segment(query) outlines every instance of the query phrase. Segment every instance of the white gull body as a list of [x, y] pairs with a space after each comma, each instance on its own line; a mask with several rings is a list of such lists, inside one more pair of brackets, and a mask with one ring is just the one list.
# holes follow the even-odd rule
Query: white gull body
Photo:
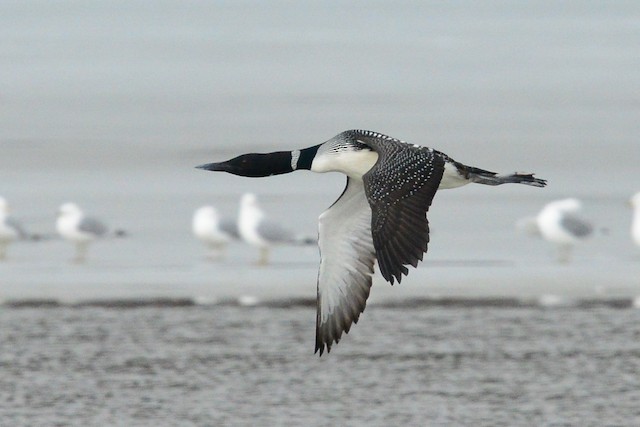
[[197, 209], [194, 213], [192, 221], [192, 231], [195, 237], [206, 245], [208, 249], [208, 256], [213, 260], [217, 260], [222, 256], [227, 245], [238, 238], [237, 221], [221, 217], [217, 210], [211, 206], [204, 206]]
[[94, 218], [86, 216], [77, 204], [73, 203], [64, 203], [59, 209], [56, 224], [56, 230], [61, 237], [75, 244], [76, 254], [74, 261], [80, 263], [85, 261], [89, 244], [95, 240], [104, 236], [107, 232], [107, 227], [101, 222]]
[[572, 198], [568, 198], [551, 202], [544, 206], [537, 217], [537, 224], [542, 237], [546, 240], [556, 245], [558, 253], [558, 261], [565, 263], [570, 261], [572, 249], [577, 244], [592, 234], [593, 230], [593, 226], [585, 219], [581, 216], [582, 204], [578, 199]]
[[10, 244], [16, 240], [23, 239], [27, 237], [26, 233], [18, 221], [16, 220], [9, 214], [10, 210], [7, 201], [2, 197], [0, 197], [0, 260], [6, 259], [7, 249]]
[[257, 198], [253, 193], [246, 193], [241, 197], [238, 221], [238, 230], [241, 237], [246, 243], [259, 249], [260, 253], [260, 257], [257, 263], [260, 265], [268, 265], [270, 248], [275, 245], [290, 244], [288, 245], [311, 243], [304, 239], [297, 237], [294, 232], [282, 226], [281, 224], [269, 219], [261, 208]]
[[640, 247], [640, 192], [638, 192], [630, 199], [630, 203], [633, 209], [631, 231], [631, 237], [635, 244]]

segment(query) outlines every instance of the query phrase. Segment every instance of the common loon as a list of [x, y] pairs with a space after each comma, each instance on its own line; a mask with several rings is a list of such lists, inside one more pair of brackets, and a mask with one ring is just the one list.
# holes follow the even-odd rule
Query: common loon
[[544, 239], [556, 245], [558, 249], [558, 261], [563, 263], [570, 262], [572, 248], [582, 240], [589, 236], [593, 233], [593, 226], [585, 219], [580, 215], [582, 207], [582, 203], [578, 199], [572, 198], [557, 200], [546, 204], [537, 216], [537, 224], [541, 234]]
[[471, 182], [492, 185], [520, 183], [544, 188], [546, 181], [524, 173], [504, 175], [465, 165], [434, 149], [411, 144], [379, 133], [365, 130], [347, 130], [321, 144], [299, 150], [274, 152], [265, 154], [245, 154], [224, 162], [204, 164], [197, 168], [250, 177], [262, 177], [287, 173], [302, 169], [317, 172], [337, 171], [347, 175], [346, 187], [336, 202], [319, 217], [319, 244], [321, 255], [317, 287], [316, 353], [329, 352], [333, 343], [338, 343], [343, 333], [347, 333], [364, 310], [372, 282], [375, 260], [384, 279], [392, 284], [408, 274], [407, 265], [417, 266], [426, 251], [429, 240], [429, 226], [426, 214], [437, 189], [458, 187]]

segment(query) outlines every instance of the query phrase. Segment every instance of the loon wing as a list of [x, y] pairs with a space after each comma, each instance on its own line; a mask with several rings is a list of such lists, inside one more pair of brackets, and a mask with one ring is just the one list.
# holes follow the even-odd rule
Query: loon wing
[[431, 149], [406, 143], [396, 139], [368, 131], [363, 131], [356, 136], [356, 140], [369, 146], [379, 154], [378, 161], [363, 177], [365, 193], [372, 212], [371, 230], [380, 272], [386, 280], [393, 284], [395, 279], [400, 283], [402, 275], [408, 274], [407, 264], [416, 267], [427, 250], [429, 239], [429, 227], [427, 213], [444, 173], [444, 159]]
[[373, 266], [375, 259], [375, 252], [371, 232], [371, 210], [366, 198], [362, 182], [348, 178], [345, 190], [335, 203], [319, 217], [319, 244], [321, 255], [317, 292], [316, 352], [323, 353], [325, 345], [329, 353], [333, 342], [338, 342], [343, 332], [348, 333], [352, 324], [357, 322], [360, 314], [364, 311], [372, 282]]

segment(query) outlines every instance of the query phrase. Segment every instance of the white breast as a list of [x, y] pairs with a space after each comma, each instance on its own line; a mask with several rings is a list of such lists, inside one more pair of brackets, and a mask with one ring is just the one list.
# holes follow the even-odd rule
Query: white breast
[[458, 171], [456, 167], [452, 163], [446, 162], [444, 166], [444, 172], [438, 188], [441, 189], [449, 189], [459, 187], [468, 184], [470, 181], [462, 176]]
[[634, 213], [631, 234], [632, 232], [632, 237], [635, 243], [639, 246], [640, 246], [640, 207], [636, 207]]
[[540, 231], [543, 237], [547, 240], [554, 243], [564, 245], [571, 245], [576, 243], [578, 239], [569, 233], [561, 226], [560, 222], [562, 213], [553, 207], [546, 207], [539, 213], [537, 220]]
[[240, 210], [238, 225], [240, 236], [248, 243], [255, 246], [263, 247], [268, 245], [266, 241], [260, 236], [257, 230], [260, 222], [264, 220], [264, 214], [260, 209], [254, 206], [243, 205]]
[[349, 177], [354, 179], [361, 180], [363, 175], [371, 169], [378, 159], [378, 153], [368, 150], [346, 151], [318, 153], [312, 162], [311, 171], [320, 173], [333, 171], [343, 173]]
[[78, 228], [79, 224], [82, 219], [82, 215], [68, 214], [63, 214], [56, 220], [56, 228], [58, 232], [63, 238], [75, 241], [88, 241], [92, 240], [96, 237], [88, 233], [83, 232]]
[[195, 236], [199, 239], [210, 244], [223, 244], [231, 241], [230, 237], [219, 229], [219, 219], [215, 209], [208, 207], [204, 207], [199, 209], [198, 209], [194, 215], [192, 223], [192, 229]]

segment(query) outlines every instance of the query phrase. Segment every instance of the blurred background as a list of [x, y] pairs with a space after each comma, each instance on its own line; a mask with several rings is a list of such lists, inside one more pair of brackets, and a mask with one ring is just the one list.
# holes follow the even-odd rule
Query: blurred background
[[[549, 181], [548, 188], [471, 186], [438, 194], [430, 212], [432, 240], [427, 260], [397, 292], [445, 293], [460, 285], [465, 291], [499, 294], [544, 291], [591, 293], [596, 284], [628, 293], [637, 291], [640, 254], [629, 237], [631, 213], [626, 201], [640, 186], [637, 178], [640, 144], [639, 10], [636, 2], [618, 2], [614, 8], [594, 2], [536, 2], [517, 5], [511, 2], [348, 2], [268, 2], [80, 2], [5, 2], [0, 9], [0, 193], [10, 204], [12, 213], [30, 232], [52, 235], [58, 205], [71, 200], [112, 227], [127, 230], [130, 238], [93, 244], [87, 265], [72, 265], [73, 247], [61, 240], [13, 244], [0, 269], [2, 298], [154, 295], [217, 296], [246, 292], [314, 295], [317, 249], [275, 249], [271, 267], [254, 269], [255, 249], [232, 244], [227, 261], [211, 264], [189, 230], [194, 209], [209, 203], [226, 216], [237, 216], [239, 197], [246, 192], [256, 193], [267, 215], [304, 234], [315, 234], [318, 215], [340, 195], [345, 178], [337, 174], [318, 175], [304, 172], [265, 179], [251, 179], [196, 170], [194, 165], [225, 159], [246, 152], [302, 148], [325, 141], [346, 128], [370, 129], [446, 152], [459, 161], [499, 172], [530, 171]], [[584, 202], [585, 214], [601, 232], [576, 250], [572, 264], [558, 269], [552, 245], [518, 234], [513, 226], [518, 219], [536, 213], [550, 200], [576, 196]]]
[[[82, 1], [4, 1], [0, 5], [0, 192], [25, 228], [46, 238], [12, 244], [0, 266], [1, 366], [7, 373], [0, 396], [8, 405], [1, 415], [13, 425], [55, 424], [134, 425], [182, 420], [186, 425], [265, 424], [470, 425], [638, 425], [638, 310], [614, 310], [638, 305], [640, 292], [640, 249], [631, 241], [631, 195], [640, 190], [640, 6], [639, 2], [379, 1]], [[315, 234], [318, 215], [338, 197], [344, 185], [343, 175], [300, 172], [258, 180], [196, 170], [194, 166], [246, 153], [295, 149], [315, 145], [351, 128], [369, 129], [445, 152], [458, 161], [497, 172], [526, 171], [548, 180], [547, 188], [472, 185], [438, 193], [430, 210], [431, 242], [425, 261], [394, 288], [375, 277], [370, 307], [360, 323], [328, 357], [311, 359], [318, 252], [314, 246], [274, 248], [269, 266], [255, 266], [259, 251], [240, 242], [231, 244], [224, 259], [211, 263], [202, 244], [191, 233], [192, 214], [202, 205], [213, 205], [225, 216], [236, 217], [241, 194], [255, 192], [268, 216], [303, 234]], [[578, 197], [596, 233], [575, 249], [570, 263], [558, 264], [554, 245], [516, 231], [517, 220], [538, 213], [548, 201]], [[63, 202], [73, 202], [128, 237], [94, 242], [84, 264], [71, 263], [75, 249], [55, 233], [56, 211]], [[194, 308], [115, 311], [90, 305], [101, 300], [135, 301], [162, 298], [204, 305]], [[216, 301], [285, 301], [300, 298], [307, 302], [288, 311], [272, 308], [204, 307]], [[81, 308], [41, 310], [28, 304], [33, 299], [78, 304]], [[454, 301], [455, 310], [431, 305], [436, 300]], [[424, 305], [395, 305], [397, 300], [424, 301]], [[565, 308], [568, 300], [590, 301], [586, 304]], [[600, 301], [614, 301], [606, 308], [590, 309]], [[559, 312], [538, 307], [565, 307]]]

